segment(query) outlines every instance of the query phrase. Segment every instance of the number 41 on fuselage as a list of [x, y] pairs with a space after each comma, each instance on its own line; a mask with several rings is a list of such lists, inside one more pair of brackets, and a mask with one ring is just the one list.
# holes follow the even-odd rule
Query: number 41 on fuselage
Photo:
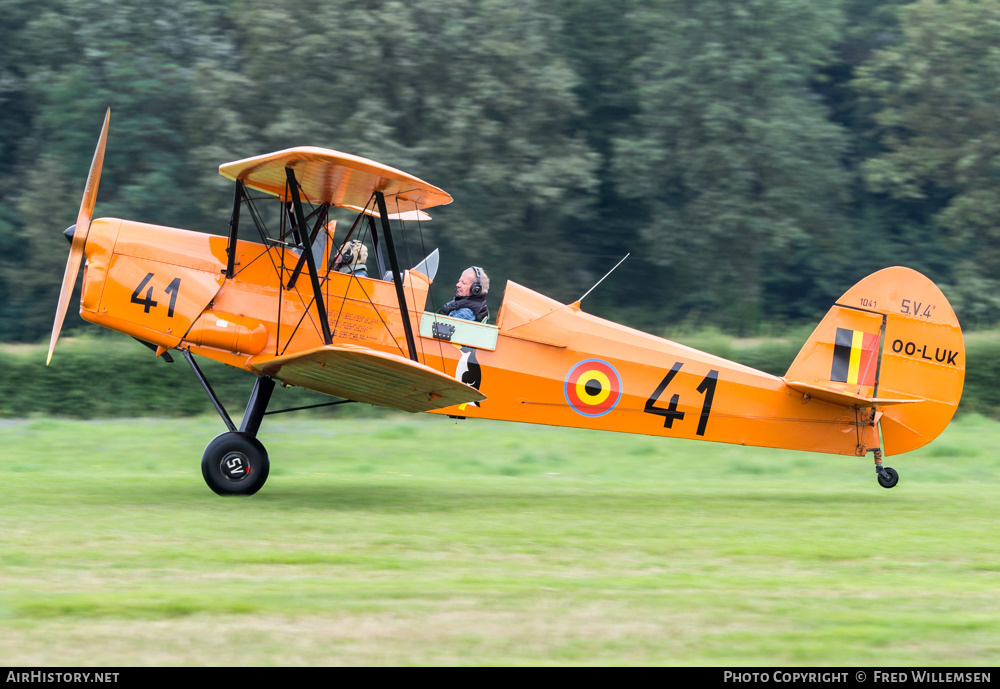
[[[859, 456], [873, 452], [879, 484], [892, 488], [899, 475], [881, 463], [883, 453], [900, 454], [930, 442], [951, 421], [964, 383], [965, 355], [961, 328], [945, 296], [929, 279], [905, 267], [886, 268], [862, 280], [837, 301], [805, 344], [784, 377], [778, 377], [587, 314], [579, 302], [563, 304], [509, 281], [494, 324], [448, 318], [426, 308], [436, 259], [403, 270], [397, 255], [393, 229], [430, 219], [425, 210], [452, 202], [448, 193], [402, 171], [360, 157], [321, 148], [300, 147], [222, 165], [219, 172], [236, 183], [228, 237], [111, 218], [91, 220], [107, 137], [109, 110], [76, 223], [49, 351], [51, 359], [82, 257], [87, 257], [79, 312], [84, 319], [135, 337], [166, 358], [177, 349], [186, 359], [228, 428], [206, 447], [201, 466], [206, 483], [219, 494], [254, 494], [268, 477], [269, 458], [257, 436], [276, 382], [314, 390], [337, 398], [405, 410]], [[195, 362], [198, 356], [222, 362], [256, 376], [248, 404], [239, 425], [233, 422]], [[334, 270], [335, 247], [355, 237], [372, 246], [378, 268], [373, 278]], [[357, 212], [351, 228], [334, 242], [335, 224], [328, 216], [334, 206]], [[270, 231], [257, 207], [269, 199], [277, 206], [278, 226]]]

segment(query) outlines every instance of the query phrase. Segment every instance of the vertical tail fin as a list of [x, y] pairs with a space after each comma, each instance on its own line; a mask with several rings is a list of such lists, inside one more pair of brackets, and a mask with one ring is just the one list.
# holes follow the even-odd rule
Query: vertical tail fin
[[[863, 279], [840, 298], [813, 332], [787, 372], [786, 379], [823, 389], [860, 402], [866, 397], [883, 413], [880, 423], [882, 442], [886, 454], [897, 454], [918, 448], [933, 440], [948, 425], [959, 403], [964, 385], [965, 353], [963, 336], [956, 316], [946, 297], [934, 283], [917, 271], [901, 267], [892, 267], [877, 272]], [[908, 404], [880, 404], [879, 400], [908, 401]]]

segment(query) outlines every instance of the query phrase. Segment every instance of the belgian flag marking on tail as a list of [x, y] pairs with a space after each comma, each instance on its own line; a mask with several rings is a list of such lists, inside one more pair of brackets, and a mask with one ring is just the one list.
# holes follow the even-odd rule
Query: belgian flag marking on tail
[[876, 372], [876, 361], [878, 353], [879, 333], [871, 334], [860, 331], [841, 328], [837, 328], [834, 349], [831, 373], [831, 381], [870, 386], [874, 385]]

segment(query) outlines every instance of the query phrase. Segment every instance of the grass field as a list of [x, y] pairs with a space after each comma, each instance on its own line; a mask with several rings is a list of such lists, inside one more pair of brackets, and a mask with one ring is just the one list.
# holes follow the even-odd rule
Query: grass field
[[96, 421], [37, 419], [0, 421], [0, 665], [656, 664], [665, 665], [994, 665], [1000, 656], [1000, 422], [965, 415], [925, 450], [886, 460], [902, 477], [892, 491], [877, 486], [872, 461], [605, 433], [415, 416], [371, 418], [267, 418], [261, 434], [273, 461], [270, 479], [260, 494], [248, 499], [220, 499], [203, 484], [199, 463], [204, 445], [222, 429], [218, 418]]

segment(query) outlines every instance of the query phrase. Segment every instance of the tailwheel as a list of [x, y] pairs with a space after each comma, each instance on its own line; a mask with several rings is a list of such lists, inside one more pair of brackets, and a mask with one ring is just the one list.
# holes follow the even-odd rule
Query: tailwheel
[[889, 467], [879, 467], [877, 470], [877, 478], [880, 485], [885, 488], [893, 488], [898, 482], [898, 473], [893, 469]]
[[213, 439], [205, 449], [202, 460], [203, 477], [210, 488], [219, 495], [253, 495], [264, 485], [269, 473], [269, 459], [264, 446], [254, 437], [246, 433], [234, 431], [224, 433]]
[[883, 487], [888, 489], [894, 487], [898, 482], [898, 473], [893, 469], [889, 467], [883, 467], [882, 462], [882, 453], [881, 449], [874, 449], [874, 459], [878, 482]]

